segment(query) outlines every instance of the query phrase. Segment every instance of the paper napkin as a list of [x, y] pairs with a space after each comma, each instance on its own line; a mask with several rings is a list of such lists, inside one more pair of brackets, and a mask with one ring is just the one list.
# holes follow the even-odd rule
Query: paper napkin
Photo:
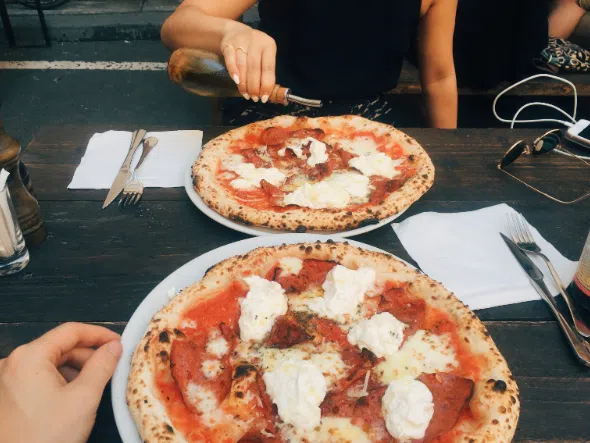
[[[148, 132], [145, 138], [153, 136], [159, 139], [158, 143], [150, 153], [135, 176], [147, 187], [179, 187], [184, 186], [184, 177], [187, 167], [197, 156], [202, 144], [202, 131], [194, 130], [185, 131]], [[113, 182], [128, 152], [130, 146], [132, 133], [123, 131], [106, 131], [108, 132], [94, 134], [89, 142], [85, 153], [68, 187], [70, 189], [109, 189]], [[142, 149], [141, 145], [137, 150], [132, 163], [132, 168], [138, 162]]]
[[[481, 309], [540, 299], [528, 278], [500, 236], [499, 231], [510, 237], [507, 222], [507, 214], [517, 212], [505, 203], [479, 210], [459, 213], [441, 213], [427, 212], [409, 218], [401, 223], [394, 223], [392, 226], [405, 249], [427, 275], [441, 283], [472, 309]], [[536, 229], [528, 224], [537, 243], [552, 262], [565, 285], [570, 284], [576, 269], [577, 263], [567, 259], [554, 247], [543, 238]], [[545, 282], [554, 295], [559, 293], [544, 262], [536, 257], [531, 257], [545, 275]]]

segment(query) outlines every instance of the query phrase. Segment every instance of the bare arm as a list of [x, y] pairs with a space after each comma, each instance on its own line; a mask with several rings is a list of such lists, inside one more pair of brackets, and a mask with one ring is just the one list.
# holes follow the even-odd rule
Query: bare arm
[[257, 0], [185, 0], [165, 22], [161, 31], [162, 42], [171, 50], [182, 48], [194, 48], [207, 50], [222, 55], [229, 73], [234, 80], [240, 93], [247, 99], [251, 98], [256, 102], [260, 99], [263, 103], [267, 101], [275, 84], [276, 45], [273, 39], [265, 33], [253, 29], [237, 20]]
[[257, 1], [253, 0], [184, 0], [176, 10], [165, 22], [161, 31], [161, 37], [163, 42], [171, 51], [182, 47], [204, 49], [220, 54], [220, 47], [223, 37], [231, 29], [250, 28], [236, 20]]
[[426, 102], [430, 126], [440, 128], [457, 128], [457, 115], [458, 101], [457, 86], [453, 54], [453, 40], [457, 0], [433, 0], [431, 4], [427, 5], [422, 17], [419, 28], [418, 44], [420, 72], [420, 79]]

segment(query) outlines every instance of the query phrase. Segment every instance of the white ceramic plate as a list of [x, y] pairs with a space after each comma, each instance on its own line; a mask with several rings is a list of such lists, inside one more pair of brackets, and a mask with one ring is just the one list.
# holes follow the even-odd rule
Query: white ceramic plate
[[[198, 209], [210, 218], [227, 227], [250, 235], [259, 236], [271, 234], [283, 234], [292, 232], [282, 230], [260, 227], [253, 227], [242, 224], [229, 219], [223, 216], [208, 206], [201, 198], [195, 190], [193, 186], [192, 175], [192, 169], [193, 163], [191, 163], [187, 169], [185, 176], [185, 189], [189, 197]], [[366, 233], [379, 228], [392, 222], [406, 211], [407, 209], [389, 217], [384, 219], [377, 223], [354, 229], [345, 231], [313, 231], [313, 234], [343, 237], [350, 237]]]
[[[178, 291], [201, 279], [208, 269], [219, 262], [232, 256], [244, 254], [258, 247], [305, 242], [325, 241], [330, 237], [314, 234], [297, 234], [291, 233], [250, 238], [221, 247], [206, 253], [187, 263], [172, 273], [150, 292], [137, 308], [128, 323], [122, 335], [123, 354], [112, 379], [112, 405], [117, 428], [124, 443], [142, 443], [135, 424], [126, 403], [126, 389], [133, 352], [144, 334], [152, 318], [170, 299], [168, 295], [170, 289], [174, 288]], [[349, 240], [351, 245], [378, 252], [387, 252], [366, 244]], [[338, 242], [345, 241], [335, 235], [332, 240]]]

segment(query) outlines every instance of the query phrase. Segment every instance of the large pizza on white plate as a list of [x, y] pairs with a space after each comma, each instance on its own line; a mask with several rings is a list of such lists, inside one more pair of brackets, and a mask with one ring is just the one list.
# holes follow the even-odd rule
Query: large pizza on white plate
[[402, 442], [447, 443], [508, 442], [513, 438], [519, 415], [519, 392], [505, 360], [478, 318], [443, 286], [388, 254], [367, 251], [344, 243], [320, 242], [258, 248], [246, 255], [229, 258], [212, 267], [200, 281], [187, 288], [156, 313], [134, 353], [127, 388], [127, 402], [143, 442]]

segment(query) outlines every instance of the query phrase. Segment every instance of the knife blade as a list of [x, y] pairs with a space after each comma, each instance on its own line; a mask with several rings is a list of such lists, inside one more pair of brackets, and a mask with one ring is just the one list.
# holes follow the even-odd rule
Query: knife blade
[[503, 234], [499, 233], [508, 247], [531, 281], [532, 285], [542, 298], [550, 307], [575, 354], [579, 361], [585, 365], [590, 367], [590, 344], [576, 331], [571, 327], [565, 318], [561, 313], [553, 296], [545, 284], [541, 270], [536, 265], [515, 243]]
[[148, 131], [140, 129], [133, 132], [130, 148], [127, 155], [119, 170], [103, 204], [102, 209], [106, 208], [111, 202], [115, 200], [131, 177], [132, 174], [130, 170], [130, 166], [136, 151]]

